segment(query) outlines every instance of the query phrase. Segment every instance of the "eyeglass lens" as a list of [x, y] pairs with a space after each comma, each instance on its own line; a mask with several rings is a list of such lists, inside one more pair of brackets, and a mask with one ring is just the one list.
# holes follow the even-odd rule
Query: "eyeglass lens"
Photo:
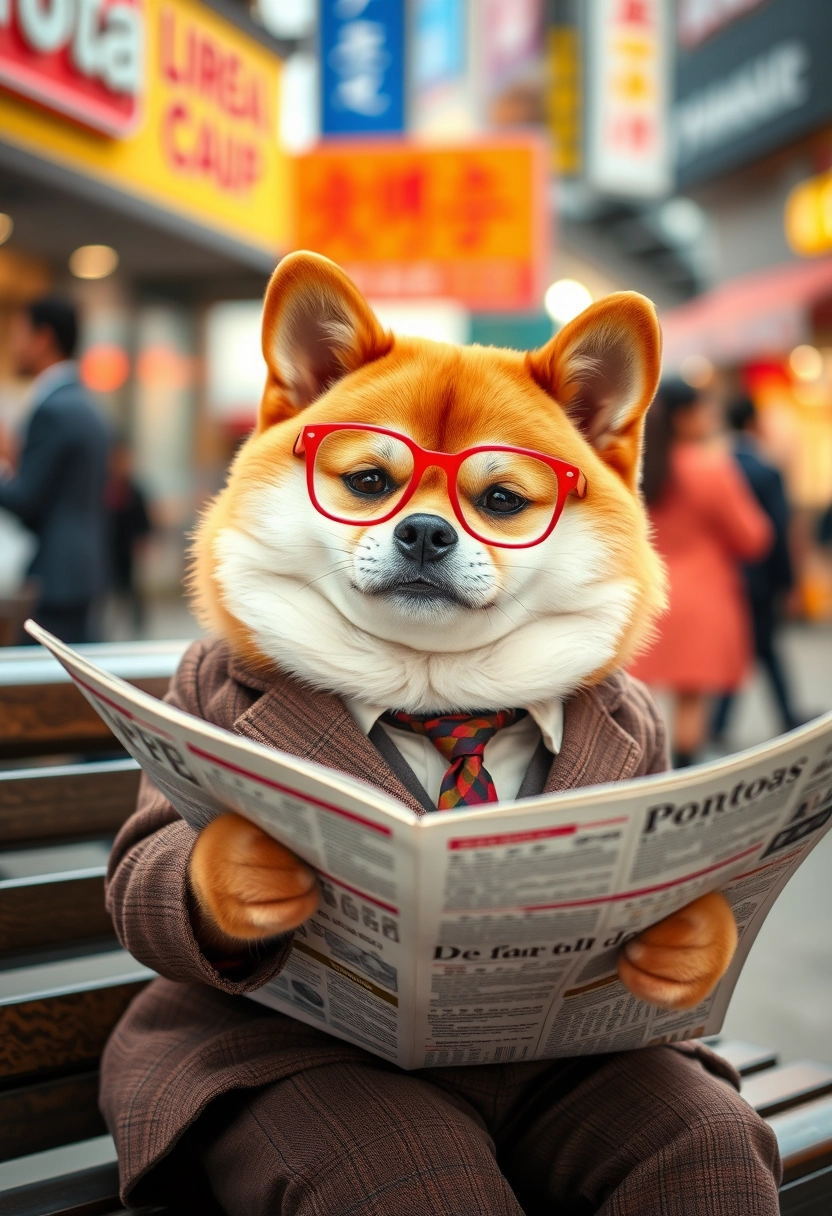
[[[482, 539], [511, 544], [529, 543], [543, 536], [549, 526], [559, 500], [558, 474], [541, 459], [515, 452], [490, 449], [469, 455], [458, 468], [457, 479], [458, 502], [467, 527]], [[369, 431], [344, 429], [325, 436], [317, 450], [313, 474], [314, 492], [323, 511], [354, 523], [368, 523], [393, 513], [409, 488], [414, 472], [414, 457], [409, 446], [394, 437]]]

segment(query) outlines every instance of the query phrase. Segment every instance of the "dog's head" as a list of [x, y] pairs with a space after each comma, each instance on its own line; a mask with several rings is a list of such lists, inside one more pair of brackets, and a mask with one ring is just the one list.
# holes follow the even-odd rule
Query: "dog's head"
[[262, 342], [269, 373], [256, 430], [238, 453], [226, 486], [203, 518], [197, 535], [192, 583], [200, 618], [251, 660], [279, 666], [321, 689], [412, 712], [527, 705], [595, 681], [627, 661], [647, 636], [664, 599], [664, 573], [651, 545], [637, 487], [644, 414], [654, 394], [659, 370], [660, 336], [652, 304], [634, 293], [612, 295], [589, 308], [541, 349], [528, 354], [396, 337], [384, 330], [352, 282], [337, 266], [320, 257], [300, 252], [281, 261], [266, 294]]

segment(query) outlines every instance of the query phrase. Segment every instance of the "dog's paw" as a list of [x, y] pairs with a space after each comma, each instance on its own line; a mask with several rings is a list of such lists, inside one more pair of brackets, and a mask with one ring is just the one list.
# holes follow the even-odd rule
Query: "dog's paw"
[[229, 938], [248, 940], [263, 939], [293, 930], [314, 912], [318, 903], [318, 890], [314, 874], [302, 861], [248, 820], [234, 813], [228, 813], [212, 821], [198, 836], [191, 854], [188, 877], [202, 916]]
[[711, 893], [700, 898], [647, 929], [624, 947], [618, 963], [618, 976], [634, 995], [656, 1006], [681, 1010], [694, 1007], [712, 990], [728, 968], [737, 944], [737, 930], [732, 912], [723, 894]]

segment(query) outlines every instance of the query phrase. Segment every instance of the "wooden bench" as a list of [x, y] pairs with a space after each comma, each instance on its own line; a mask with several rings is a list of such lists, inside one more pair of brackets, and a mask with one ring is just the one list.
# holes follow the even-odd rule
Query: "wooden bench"
[[[103, 903], [103, 876], [111, 838], [134, 807], [139, 768], [124, 756], [0, 770], [0, 1172], [5, 1161], [92, 1142], [106, 1131], [97, 1104], [99, 1056], [111, 1028], [152, 974], [117, 946]], [[751, 1043], [716, 1038], [709, 1043], [736, 1066], [743, 1078], [743, 1096], [767, 1119], [777, 1136], [785, 1166], [780, 1208], [784, 1216], [828, 1216], [832, 1211], [832, 1067], [810, 1061], [778, 1066], [776, 1053]], [[0, 658], [0, 732], [10, 766], [27, 757], [83, 752], [87, 756], [118, 751], [116, 742], [51, 660], [28, 648]], [[0, 1191], [0, 1216], [94, 1216], [119, 1212], [117, 1166], [111, 1157], [95, 1165]], [[184, 646], [178, 643], [160, 647], [99, 647], [95, 660], [158, 695], [163, 692]], [[26, 709], [11, 741], [4, 728], [21, 705]]]
[[[57, 663], [40, 646], [11, 648], [0, 651], [0, 760], [18, 760], [23, 757], [68, 754], [88, 754], [120, 750], [108, 727], [77, 690]], [[155, 696], [163, 696], [187, 642], [160, 642], [98, 645], [78, 648], [89, 653], [99, 665]]]
[[832, 1211], [832, 1066], [812, 1061], [800, 1061], [778, 1066], [776, 1053], [743, 1041], [718, 1038], [706, 1040], [721, 1055], [734, 1065], [742, 1075], [741, 1093], [774, 1130], [783, 1162], [784, 1176], [780, 1194], [781, 1216], [828, 1216]]
[[[0, 1174], [6, 1161], [77, 1152], [107, 1133], [97, 1102], [99, 1061], [104, 1042], [131, 1000], [153, 975], [118, 946], [103, 900], [103, 880], [113, 836], [135, 807], [139, 770], [57, 664], [38, 647], [0, 651]], [[91, 1168], [49, 1175], [20, 1187], [0, 1191], [0, 1213], [47, 1216], [119, 1212], [117, 1166], [111, 1158]], [[90, 647], [95, 662], [155, 695], [163, 695], [186, 643]]]

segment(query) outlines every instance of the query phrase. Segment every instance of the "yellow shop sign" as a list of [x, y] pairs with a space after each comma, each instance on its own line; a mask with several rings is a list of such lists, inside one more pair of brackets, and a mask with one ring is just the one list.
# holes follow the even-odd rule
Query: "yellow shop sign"
[[144, 67], [133, 123], [122, 133], [85, 121], [83, 106], [54, 115], [30, 102], [28, 96], [0, 92], [0, 139], [134, 196], [274, 254], [286, 249], [289, 162], [277, 143], [280, 62], [269, 50], [195, 0], [147, 0], [136, 6], [140, 14]]

